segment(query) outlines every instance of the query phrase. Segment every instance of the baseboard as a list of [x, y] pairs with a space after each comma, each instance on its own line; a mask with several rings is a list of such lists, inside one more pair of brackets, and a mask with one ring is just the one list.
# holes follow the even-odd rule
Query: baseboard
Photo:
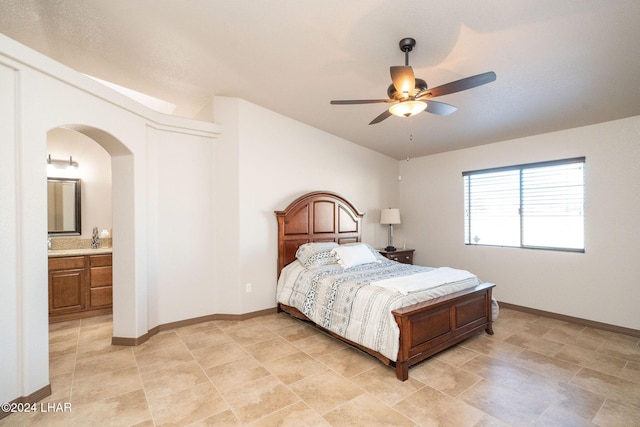
[[[16, 404], [32, 404], [37, 402], [52, 394], [51, 385], [49, 384], [32, 393], [27, 396], [20, 397], [8, 402], [9, 405]], [[0, 420], [10, 415], [12, 412], [6, 412], [0, 409]]]
[[49, 315], [49, 322], [50, 324], [73, 320], [98, 316], [112, 314], [112, 307], [107, 308], [86, 310], [78, 312], [59, 315]]
[[216, 314], [197, 317], [159, 325], [151, 329], [145, 334], [136, 338], [116, 337], [112, 337], [112, 345], [132, 346], [136, 346], [145, 342], [151, 337], [162, 331], [168, 330], [200, 323], [217, 320], [240, 321], [269, 314], [273, 314], [277, 313], [277, 307], [271, 308], [243, 314]]
[[112, 337], [112, 345], [129, 346], [136, 346], [142, 344], [148, 340], [152, 336], [158, 333], [157, 328], [158, 327], [150, 329], [146, 334], [136, 338], [116, 337]]
[[499, 306], [505, 308], [551, 318], [576, 323], [578, 324], [612, 332], [628, 335], [636, 337], [640, 337], [640, 330], [613, 325], [576, 317], [569, 316], [560, 314], [513, 304], [501, 301], [499, 301]]

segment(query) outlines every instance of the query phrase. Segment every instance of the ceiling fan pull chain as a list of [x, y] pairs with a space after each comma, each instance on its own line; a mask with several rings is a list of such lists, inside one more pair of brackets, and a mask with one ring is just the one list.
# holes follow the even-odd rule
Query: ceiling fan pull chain
[[410, 162], [411, 142], [412, 144], [414, 138], [413, 133], [413, 119], [411, 116], [408, 121], [409, 134], [407, 146], [407, 153], [406, 162]]

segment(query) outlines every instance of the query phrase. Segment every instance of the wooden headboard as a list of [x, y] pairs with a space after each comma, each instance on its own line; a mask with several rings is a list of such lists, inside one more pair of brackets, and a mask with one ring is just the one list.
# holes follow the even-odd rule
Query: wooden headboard
[[278, 278], [283, 267], [295, 260], [296, 250], [303, 244], [311, 242], [334, 242], [341, 244], [357, 242], [361, 241], [361, 220], [364, 214], [359, 212], [355, 206], [340, 195], [329, 192], [312, 192], [295, 199], [284, 211], [275, 211], [278, 222]]

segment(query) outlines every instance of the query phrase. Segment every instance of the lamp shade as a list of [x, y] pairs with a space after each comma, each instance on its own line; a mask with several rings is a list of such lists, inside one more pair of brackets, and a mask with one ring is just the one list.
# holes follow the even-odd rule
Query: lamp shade
[[400, 213], [399, 209], [395, 208], [390, 208], [386, 209], [382, 209], [381, 211], [380, 224], [400, 224], [401, 222], [400, 217]]

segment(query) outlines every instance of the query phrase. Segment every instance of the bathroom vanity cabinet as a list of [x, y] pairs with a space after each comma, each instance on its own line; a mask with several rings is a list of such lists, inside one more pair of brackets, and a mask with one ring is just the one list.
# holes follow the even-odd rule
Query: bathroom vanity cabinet
[[112, 310], [112, 253], [66, 255], [58, 253], [63, 251], [51, 251], [57, 253], [49, 256], [48, 264], [49, 270], [48, 284], [49, 300], [49, 319], [50, 323], [67, 320], [106, 314], [110, 314]]

